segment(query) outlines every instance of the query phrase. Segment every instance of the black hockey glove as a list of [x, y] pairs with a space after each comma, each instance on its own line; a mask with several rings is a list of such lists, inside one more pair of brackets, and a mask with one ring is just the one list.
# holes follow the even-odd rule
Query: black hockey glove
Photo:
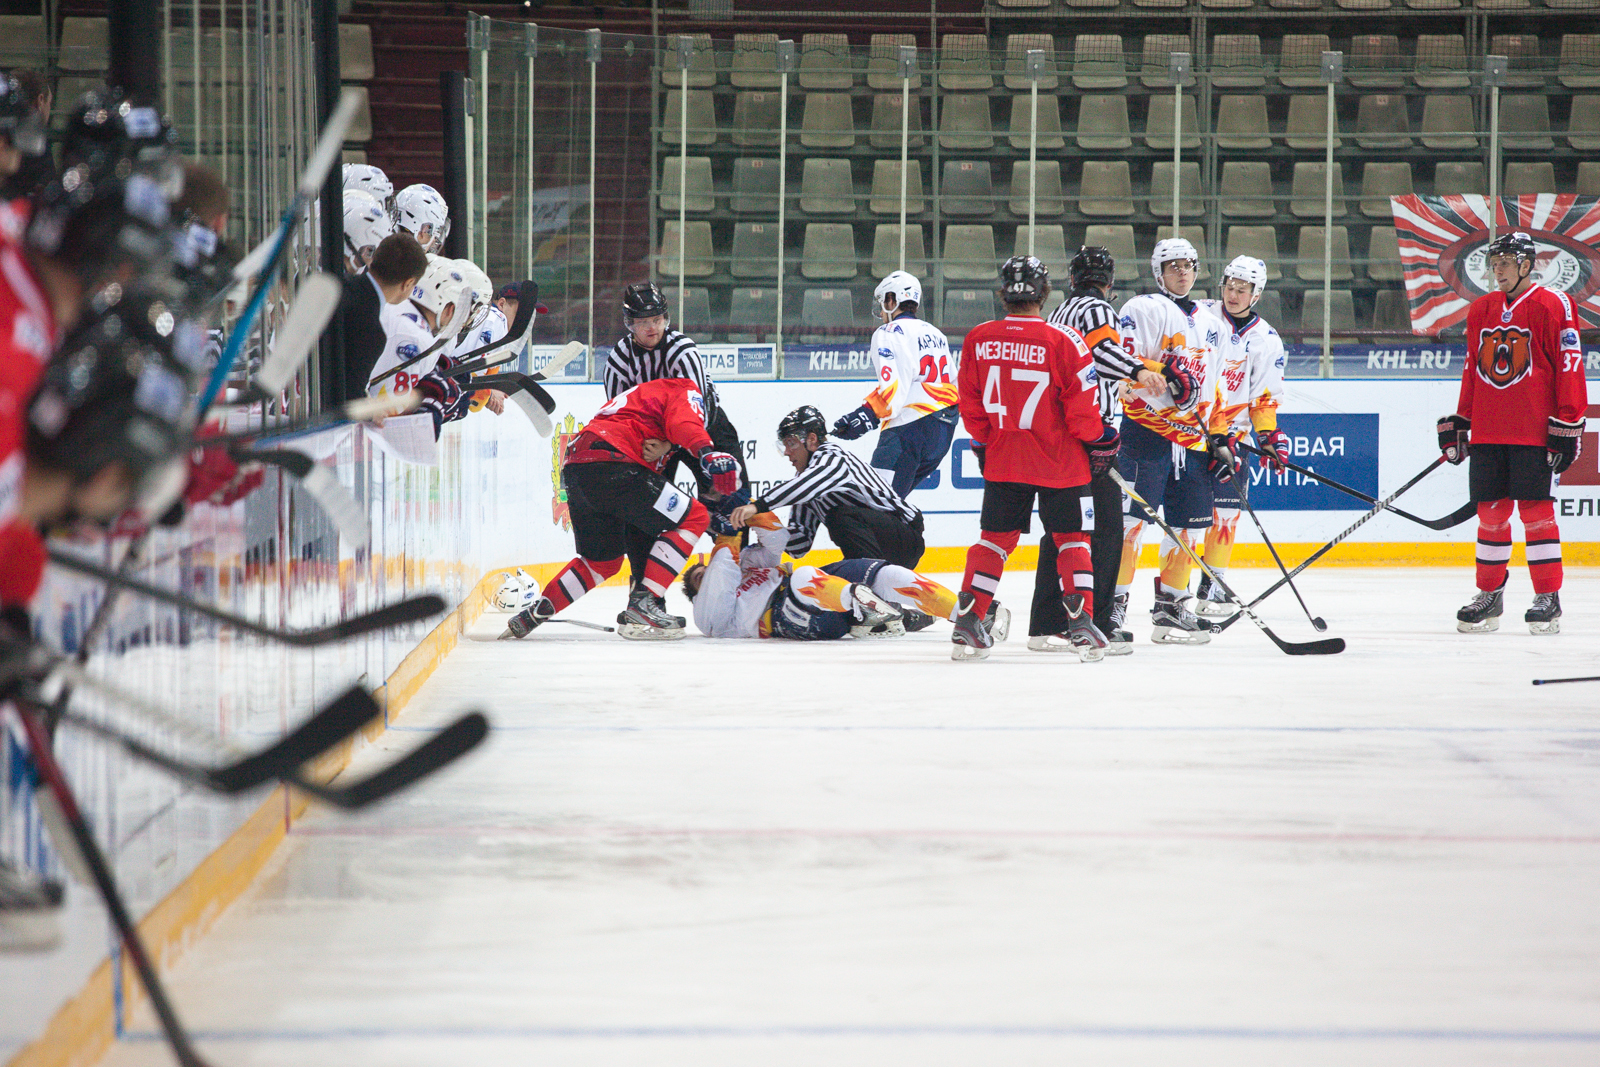
[[1581, 419], [1575, 422], [1566, 422], [1550, 415], [1547, 427], [1547, 458], [1551, 470], [1558, 475], [1569, 469], [1581, 453], [1581, 435], [1586, 423]]
[[855, 440], [880, 426], [880, 419], [868, 405], [864, 405], [840, 417], [833, 426], [831, 432], [834, 437], [846, 440]]
[[986, 446], [975, 441], [972, 441], [969, 447], [971, 452], [976, 459], [981, 475], [985, 474], [986, 452]]
[[1444, 458], [1452, 464], [1459, 464], [1467, 458], [1469, 449], [1470, 420], [1457, 414], [1452, 414], [1439, 420], [1437, 426], [1439, 446]]
[[734, 493], [740, 487], [740, 476], [736, 459], [730, 454], [716, 449], [715, 446], [705, 446], [698, 454], [702, 469], [711, 481], [713, 489], [720, 494], [726, 495]]
[[1085, 445], [1088, 455], [1091, 477], [1101, 477], [1114, 467], [1120, 446], [1120, 436], [1113, 426], [1106, 424], [1100, 438]]
[[713, 537], [736, 536], [741, 532], [734, 528], [730, 520], [731, 513], [739, 507], [750, 502], [750, 490], [748, 486], [744, 486], [734, 493], [725, 495], [715, 502], [708, 504], [710, 515], [709, 529]]
[[1237, 461], [1234, 448], [1235, 435], [1229, 434], [1211, 434], [1208, 438], [1208, 456], [1207, 471], [1212, 477], [1225, 482], [1231, 480], [1237, 472]]
[[1200, 382], [1194, 373], [1186, 368], [1175, 358], [1170, 358], [1163, 364], [1162, 373], [1167, 383], [1167, 387], [1175, 405], [1180, 410], [1187, 410], [1195, 405], [1199, 397]]

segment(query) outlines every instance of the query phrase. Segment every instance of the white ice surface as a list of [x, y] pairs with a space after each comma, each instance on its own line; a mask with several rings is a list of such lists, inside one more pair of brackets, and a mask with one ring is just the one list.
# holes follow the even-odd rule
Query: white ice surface
[[[519, 643], [462, 642], [373, 755], [391, 754], [466, 705], [484, 705], [496, 727], [485, 748], [460, 767], [362, 818], [320, 813], [299, 825], [265, 877], [176, 968], [171, 981], [180, 1010], [219, 1067], [587, 1065], [1359, 1064], [1363, 1065], [1596, 1064], [1600, 1049], [1600, 685], [1529, 686], [1531, 677], [1599, 673], [1600, 573], [1569, 572], [1564, 635], [1532, 638], [1519, 619], [1530, 597], [1525, 571], [1514, 571], [1504, 631], [1475, 637], [1454, 633], [1454, 611], [1471, 593], [1470, 571], [1310, 570], [1303, 592], [1351, 647], [1340, 657], [1287, 658], [1245, 622], [1203, 648], [1151, 647], [1141, 621], [1135, 655], [1090, 666], [1024, 650], [1028, 575], [1007, 575], [1001, 595], [1019, 609], [1012, 639], [983, 664], [950, 663], [947, 625], [893, 643], [627, 642], [552, 624]], [[169, 1063], [145, 1013], [106, 1062], [119, 1067]], [[1290, 597], [1275, 595], [1265, 616], [1288, 639], [1315, 638]], [[577, 617], [608, 622], [623, 594], [606, 588], [574, 608]], [[1241, 592], [1263, 588], [1268, 571], [1234, 571]], [[503, 619], [487, 615], [476, 632], [491, 637]]]

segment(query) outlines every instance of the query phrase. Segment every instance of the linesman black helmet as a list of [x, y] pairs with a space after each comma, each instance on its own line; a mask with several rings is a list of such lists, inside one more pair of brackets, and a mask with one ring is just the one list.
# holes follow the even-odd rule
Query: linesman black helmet
[[1099, 287], [1113, 285], [1115, 277], [1115, 261], [1108, 249], [1100, 246], [1082, 246], [1074, 256], [1069, 266], [1069, 276], [1072, 287], [1076, 289], [1092, 286]]
[[1050, 290], [1048, 268], [1035, 256], [1013, 256], [1002, 264], [999, 274], [1002, 299], [1007, 304], [1042, 303]]
[[647, 282], [627, 286], [623, 296], [623, 316], [625, 324], [631, 326], [636, 319], [668, 315], [668, 308], [663, 294], [655, 284]]
[[811, 405], [804, 405], [788, 413], [779, 423], [777, 434], [780, 442], [791, 436], [803, 440], [808, 433], [815, 433], [820, 441], [827, 439], [827, 423], [819, 409]]

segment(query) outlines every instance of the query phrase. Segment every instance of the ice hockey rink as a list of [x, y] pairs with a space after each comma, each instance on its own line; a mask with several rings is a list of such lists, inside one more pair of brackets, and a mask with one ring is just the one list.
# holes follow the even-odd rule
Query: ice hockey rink
[[[519, 644], [463, 640], [375, 753], [473, 703], [491, 712], [495, 732], [479, 755], [360, 820], [313, 815], [298, 826], [265, 875], [172, 970], [174, 996], [209, 1058], [220, 1067], [579, 1065], [1359, 1064], [1363, 1065], [1590, 1064], [1600, 1061], [1600, 684], [1531, 687], [1530, 678], [1600, 673], [1600, 570], [1568, 570], [1563, 635], [1533, 638], [1520, 620], [1532, 592], [1514, 567], [1500, 634], [1457, 635], [1453, 612], [1472, 594], [1470, 570], [1310, 569], [1300, 582], [1309, 603], [1350, 646], [1333, 658], [1288, 658], [1245, 622], [1200, 649], [1148, 644], [1148, 571], [1135, 592], [1136, 655], [1095, 665], [1024, 649], [1030, 575], [1007, 574], [1001, 597], [1018, 608], [1011, 639], [982, 664], [952, 664], [946, 624], [896, 642], [622, 642], [613, 636], [550, 624]], [[170, 1062], [146, 1012], [104, 1063], [120, 1067]], [[1263, 605], [1267, 622], [1292, 641], [1317, 636], [1282, 592]], [[573, 608], [578, 618], [610, 622], [624, 595], [612, 587]], [[1272, 571], [1235, 570], [1242, 594], [1264, 588]], [[471, 636], [491, 638], [504, 619], [488, 613]]]

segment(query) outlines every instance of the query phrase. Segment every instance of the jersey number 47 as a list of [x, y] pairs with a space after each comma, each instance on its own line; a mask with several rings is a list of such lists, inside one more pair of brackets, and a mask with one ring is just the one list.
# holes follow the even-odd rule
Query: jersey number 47
[[[1020, 398], [1019, 389], [1028, 388], [1028, 394], [1022, 404], [1020, 417], [1013, 428], [1020, 430], [1031, 429], [1038, 406], [1050, 381], [1050, 372], [1008, 368], [1011, 385], [1008, 389], [1003, 383], [1001, 366], [991, 366], [988, 371], [983, 394], [983, 409], [995, 416], [997, 428], [1006, 429], [1006, 417]], [[1005, 402], [1009, 396], [1011, 407]]]

